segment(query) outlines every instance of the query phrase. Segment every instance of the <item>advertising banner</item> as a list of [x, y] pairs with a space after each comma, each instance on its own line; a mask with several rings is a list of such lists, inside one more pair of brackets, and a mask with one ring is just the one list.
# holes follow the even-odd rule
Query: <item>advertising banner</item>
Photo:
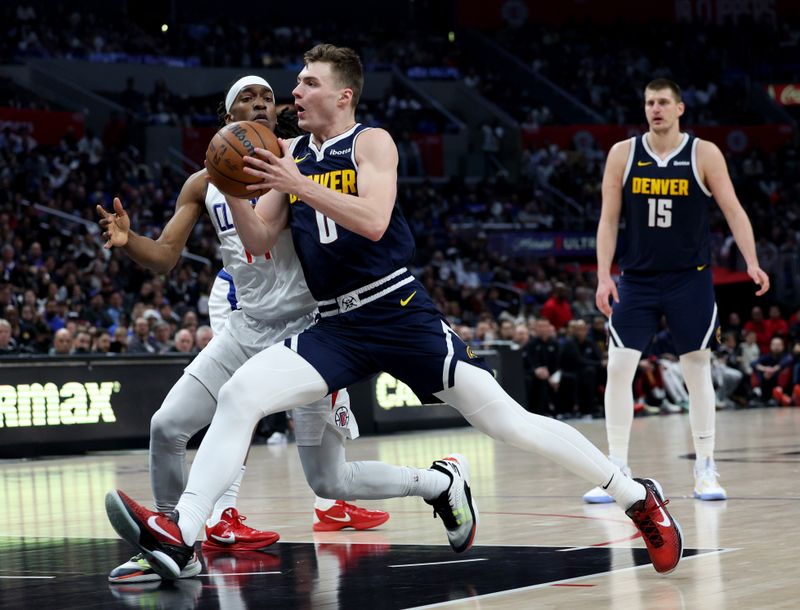
[[0, 457], [18, 457], [68, 451], [83, 451], [94, 448], [106, 449], [125, 446], [146, 446], [149, 436], [150, 420], [171, 387], [181, 375], [190, 357], [145, 357], [139, 358], [25, 358], [3, 359], [0, 363]]

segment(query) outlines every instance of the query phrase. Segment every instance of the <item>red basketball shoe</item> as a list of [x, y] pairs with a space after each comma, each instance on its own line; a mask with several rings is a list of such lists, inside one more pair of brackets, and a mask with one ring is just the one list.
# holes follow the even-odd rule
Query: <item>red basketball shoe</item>
[[792, 405], [792, 398], [786, 395], [782, 387], [776, 386], [772, 392], [772, 396], [778, 405], [785, 407]]
[[358, 530], [364, 530], [376, 527], [386, 522], [389, 518], [389, 514], [385, 511], [365, 509], [338, 499], [331, 508], [323, 511], [315, 508], [313, 530], [318, 532], [329, 531], [337, 531], [349, 527]]
[[194, 555], [193, 546], [185, 544], [176, 518], [162, 513], [152, 511], [137, 503], [119, 489], [107, 493], [105, 500], [106, 511], [110, 522], [118, 534], [125, 540], [145, 553], [149, 563], [155, 572], [164, 578], [178, 579], [182, 570]]
[[673, 519], [667, 510], [661, 487], [657, 481], [650, 479], [637, 479], [633, 479], [642, 484], [646, 491], [646, 497], [632, 505], [626, 512], [641, 533], [644, 540], [653, 565], [657, 572], [667, 574], [675, 569], [682, 556], [683, 546], [683, 540], [681, 528], [677, 521]]
[[792, 395], [792, 400], [791, 404], [794, 406], [800, 406], [800, 384], [796, 384], [793, 388]]
[[205, 525], [206, 539], [201, 545], [204, 552], [211, 550], [222, 550], [230, 552], [237, 551], [257, 551], [273, 544], [281, 538], [278, 533], [270, 531], [260, 531], [243, 524], [246, 517], [240, 515], [236, 509], [231, 507], [222, 512], [221, 520], [211, 527]]

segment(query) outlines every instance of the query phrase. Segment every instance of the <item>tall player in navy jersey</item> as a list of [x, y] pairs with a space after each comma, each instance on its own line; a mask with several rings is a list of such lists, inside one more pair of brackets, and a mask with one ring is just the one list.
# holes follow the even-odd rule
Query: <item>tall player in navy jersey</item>
[[[681, 132], [679, 120], [684, 111], [680, 88], [672, 81], [660, 78], [648, 84], [643, 95], [649, 132], [615, 144], [609, 152], [602, 187], [602, 208], [597, 235], [598, 285], [596, 296], [597, 307], [609, 318], [608, 378], [605, 395], [606, 424], [610, 458], [628, 474], [628, 446], [633, 413], [632, 383], [642, 352], [656, 333], [661, 316], [665, 316], [677, 349], [689, 396], [690, 421], [696, 455], [694, 496], [702, 500], [725, 500], [726, 493], [719, 483], [713, 457], [715, 437], [715, 399], [710, 366], [710, 343], [714, 341], [718, 323], [710, 265], [709, 207], [715, 202], [719, 205], [747, 264], [747, 273], [759, 287], [757, 296], [769, 290], [769, 278], [759, 266], [751, 224], [735, 193], [723, 155], [716, 145]], [[622, 273], [618, 287], [610, 276], [621, 216], [625, 221], [623, 245], [618, 262]], [[614, 502], [614, 494], [598, 486], [584, 495], [585, 502]]]
[[[249, 431], [263, 415], [306, 403], [383, 370], [408, 383], [418, 395], [432, 394], [455, 407], [474, 426], [521, 449], [545, 455], [572, 472], [612, 491], [642, 533], [655, 568], [664, 573], [676, 568], [684, 545], [679, 527], [667, 511], [660, 486], [651, 479], [634, 480], [627, 477], [579, 432], [562, 422], [529, 413], [506, 394], [488, 370], [452, 330], [423, 287], [404, 267], [414, 253], [413, 239], [396, 200], [398, 154], [391, 136], [383, 129], [369, 129], [355, 122], [355, 110], [364, 81], [360, 59], [352, 49], [320, 44], [305, 54], [294, 95], [300, 127], [310, 133], [282, 144], [283, 158], [258, 149], [258, 158], [246, 158], [261, 181], [256, 188], [272, 188], [254, 208], [245, 201], [228, 199], [239, 235], [249, 252], [266, 252], [288, 222], [311, 291], [319, 304], [320, 319], [316, 325], [258, 354], [241, 367], [221, 390], [217, 412], [192, 466], [186, 490], [172, 515], [155, 514], [118, 491], [108, 493], [106, 504], [110, 520], [120, 534], [154, 560], [164, 575], [174, 577], [191, 554], [191, 546], [214, 502], [235, 475], [247, 448]], [[451, 547], [458, 552], [468, 550], [474, 539], [479, 519], [469, 485], [469, 465], [463, 456], [455, 455], [436, 461], [429, 471], [439, 475], [433, 496], [421, 494], [443, 520]], [[388, 497], [388, 491], [376, 486], [372, 497]]]

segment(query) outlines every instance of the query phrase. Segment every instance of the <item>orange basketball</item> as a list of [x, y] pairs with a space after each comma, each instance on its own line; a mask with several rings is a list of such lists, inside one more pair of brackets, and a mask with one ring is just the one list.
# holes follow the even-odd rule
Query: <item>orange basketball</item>
[[258, 183], [261, 179], [243, 171], [245, 165], [242, 156], [255, 156], [254, 148], [258, 147], [269, 150], [278, 156], [283, 156], [275, 134], [266, 125], [252, 121], [241, 121], [225, 125], [213, 136], [206, 153], [206, 166], [211, 182], [223, 193], [237, 198], [250, 199], [261, 196], [269, 190], [252, 191], [247, 189], [246, 185]]

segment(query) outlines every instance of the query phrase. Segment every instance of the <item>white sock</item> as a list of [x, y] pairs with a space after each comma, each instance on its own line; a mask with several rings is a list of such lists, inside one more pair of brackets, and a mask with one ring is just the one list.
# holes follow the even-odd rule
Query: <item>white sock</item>
[[710, 360], [710, 350], [698, 350], [679, 357], [686, 385], [689, 391], [689, 416], [697, 463], [704, 462], [708, 459], [713, 459], [715, 444], [715, 428], [716, 402], [711, 373]]
[[242, 465], [241, 470], [234, 481], [220, 498], [216, 501], [211, 517], [207, 520], [207, 525], [211, 527], [220, 521], [223, 512], [229, 508], [236, 508], [238, 496], [242, 480], [247, 466]]
[[420, 496], [426, 500], [433, 500], [441, 495], [449, 487], [451, 480], [448, 476], [443, 473], [436, 470], [406, 467], [410, 474], [410, 491], [409, 495]]
[[314, 508], [322, 511], [326, 511], [335, 506], [336, 500], [327, 499], [319, 497], [320, 496], [315, 496]]
[[184, 543], [188, 545], [193, 545], [196, 541], [206, 521], [206, 516], [210, 514], [213, 507], [212, 503], [203, 497], [192, 492], [185, 491], [182, 495], [175, 509], [178, 513], [178, 525], [181, 532]]
[[605, 405], [606, 427], [609, 451], [609, 456], [618, 464], [628, 465], [629, 438], [633, 419], [633, 398], [632, 385], [641, 355], [639, 351], [631, 349], [611, 346], [608, 353], [608, 376], [604, 399]]

